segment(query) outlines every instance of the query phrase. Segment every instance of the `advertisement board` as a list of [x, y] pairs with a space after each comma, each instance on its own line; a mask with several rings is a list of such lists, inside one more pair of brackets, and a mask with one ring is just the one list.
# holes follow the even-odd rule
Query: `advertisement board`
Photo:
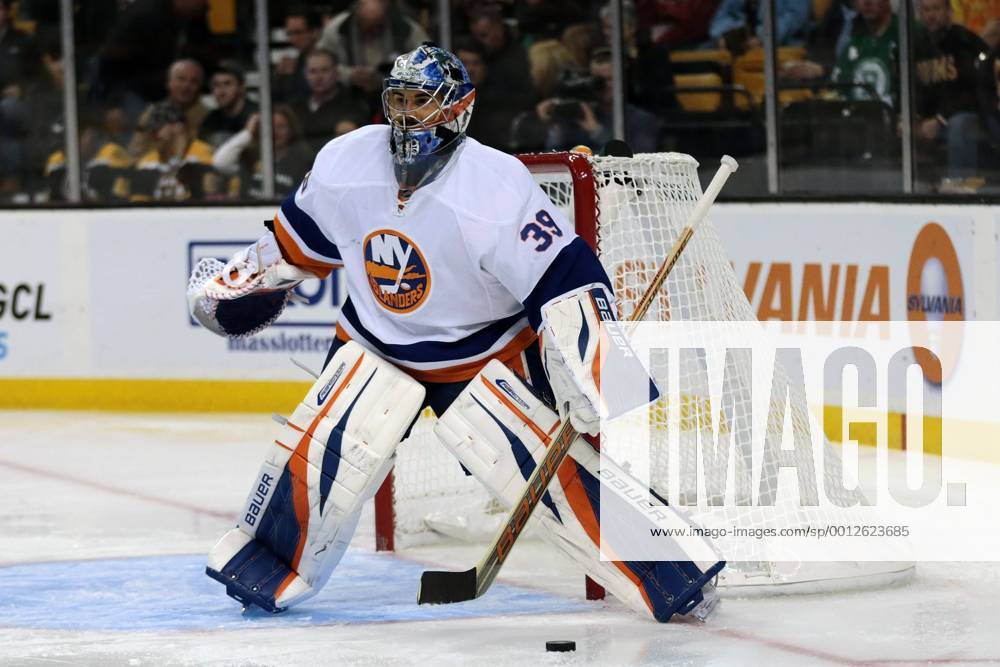
[[[19, 211], [0, 214], [6, 241], [0, 247], [0, 407], [26, 407], [33, 400], [61, 391], [59, 381], [91, 382], [74, 394], [94, 393], [94, 381], [117, 382], [117, 394], [141, 395], [134, 409], [156, 408], [161, 396], [170, 395], [172, 407], [186, 394], [199, 401], [236, 383], [294, 383], [295, 391], [308, 377], [288, 360], [291, 355], [313, 369], [322, 366], [345, 290], [337, 271], [324, 281], [310, 280], [297, 289], [303, 303], [293, 303], [272, 328], [250, 339], [233, 341], [216, 337], [196, 325], [187, 312], [185, 289], [192, 266], [207, 255], [224, 259], [258, 238], [273, 207]], [[711, 213], [739, 280], [759, 319], [847, 320], [861, 336], [870, 322], [896, 320], [967, 320], [995, 318], [997, 285], [997, 215], [990, 207], [862, 204], [718, 204]], [[41, 402], [47, 407], [71, 407], [74, 400]], [[168, 382], [137, 392], [138, 382]], [[100, 398], [90, 398], [87, 407], [100, 407]]]

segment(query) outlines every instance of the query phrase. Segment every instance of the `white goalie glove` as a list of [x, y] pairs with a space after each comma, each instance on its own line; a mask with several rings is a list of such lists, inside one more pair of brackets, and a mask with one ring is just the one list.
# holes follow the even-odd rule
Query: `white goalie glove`
[[[615, 304], [609, 290], [604, 285], [596, 284], [547, 304], [542, 308], [543, 324], [540, 333], [543, 363], [556, 400], [556, 406], [562, 421], [569, 420], [578, 432], [596, 436], [599, 432], [601, 418], [620, 414], [656, 399], [658, 392], [647, 372], [631, 350], [623, 335], [611, 335], [603, 363], [601, 357], [601, 322], [617, 322]], [[601, 389], [602, 364], [614, 368], [613, 387], [605, 386], [605, 400], [603, 404]], [[607, 399], [610, 393], [613, 400], [609, 407]]]
[[219, 335], [229, 337], [240, 337], [253, 335], [270, 325], [283, 311], [294, 287], [304, 280], [315, 276], [290, 264], [283, 259], [277, 242], [272, 233], [268, 232], [257, 242], [238, 252], [225, 264], [214, 258], [202, 258], [195, 267], [189, 280], [187, 294], [190, 313], [202, 326]]
[[602, 319], [617, 319], [614, 315], [614, 304], [603, 285], [594, 285], [585, 290], [549, 303], [542, 308], [543, 326], [540, 334], [544, 367], [556, 399], [556, 406], [562, 421], [569, 419], [578, 432], [596, 436], [600, 429], [600, 406], [599, 351], [600, 323]]

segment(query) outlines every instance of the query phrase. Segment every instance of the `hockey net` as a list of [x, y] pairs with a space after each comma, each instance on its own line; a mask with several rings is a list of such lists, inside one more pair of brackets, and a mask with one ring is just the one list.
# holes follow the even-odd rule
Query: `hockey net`
[[[650, 154], [633, 157], [587, 157], [579, 154], [553, 153], [520, 156], [546, 194], [575, 224], [578, 234], [595, 248], [613, 282], [622, 313], [630, 313], [684, 225], [686, 218], [702, 193], [695, 159], [681, 154]], [[449, 538], [487, 542], [505, 513], [473, 479], [467, 476], [433, 435], [433, 414], [423, 414], [409, 439], [398, 447], [396, 468], [376, 500], [377, 547], [391, 549]], [[646, 321], [678, 320], [727, 322], [755, 320], [754, 313], [739, 284], [714, 226], [706, 219], [685, 251], [647, 315]], [[769, 554], [766, 539], [748, 553], [725, 551], [730, 562], [718, 581], [720, 588], [745, 594], [823, 591], [884, 585], [904, 578], [912, 572], [913, 564], [905, 561], [859, 562], [800, 562], [787, 553]], [[654, 410], [653, 436], [650, 484], [657, 489], [658, 473], [666, 474], [665, 466], [657, 463], [656, 432], [666, 433], [666, 410]], [[844, 518], [823, 514], [824, 510], [789, 507], [798, 522], [818, 525], [842, 522]], [[751, 528], [761, 521], [750, 507], [733, 509], [735, 523]], [[791, 419], [809, 420], [808, 414], [792, 414]], [[773, 475], [777, 485], [777, 471], [762, 471], [762, 476]], [[835, 465], [825, 474], [840, 474]], [[738, 460], [733, 465], [752, 465]]]

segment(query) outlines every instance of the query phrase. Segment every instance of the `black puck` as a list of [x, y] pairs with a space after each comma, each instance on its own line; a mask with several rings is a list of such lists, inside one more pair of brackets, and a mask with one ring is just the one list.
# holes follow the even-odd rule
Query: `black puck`
[[563, 640], [546, 641], [546, 651], [553, 652], [568, 652], [577, 650], [575, 641]]

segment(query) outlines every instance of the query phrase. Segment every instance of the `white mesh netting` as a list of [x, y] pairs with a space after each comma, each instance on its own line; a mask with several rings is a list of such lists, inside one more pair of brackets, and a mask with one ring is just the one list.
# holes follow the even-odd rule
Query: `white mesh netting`
[[[688, 214], [702, 193], [694, 158], [677, 154], [649, 154], [632, 158], [600, 157], [591, 159], [596, 196], [587, 219], [575, 219], [574, 183], [568, 168], [556, 161], [531, 167], [537, 181], [554, 203], [580, 228], [597, 225], [598, 254], [613, 282], [623, 316], [629, 314], [682, 229]], [[432, 436], [432, 416], [423, 417], [409, 440], [399, 446], [395, 482], [396, 534], [397, 547], [433, 539], [440, 534], [471, 539], [489, 539], [503, 513]], [[706, 219], [685, 250], [645, 319], [649, 321], [753, 321], [755, 316], [738, 283], [714, 226]], [[898, 579], [913, 568], [906, 562], [840, 563], [800, 562], [787, 553], [772, 554], [765, 539], [748, 551], [733, 545], [722, 545], [730, 563], [720, 580], [720, 586], [747, 592], [805, 591], [872, 585]], [[665, 460], [658, 460], [656, 439], [667, 435], [666, 407], [655, 406], [650, 471], [653, 489], [663, 489], [669, 476]], [[681, 438], [693, 437], [700, 419], [710, 419], [700, 398], [688, 395], [679, 411]], [[782, 520], [790, 525], [848, 522], [821, 509], [804, 510], [790, 503]], [[755, 508], [735, 508], [726, 520], [742, 526], [764, 525], [766, 518], [755, 514]], [[748, 409], [737, 402], [729, 417], [734, 429], [749, 428]], [[763, 469], [760, 474], [764, 484], [779, 484], [778, 473]], [[659, 379], [667, 374], [654, 358], [652, 372]], [[839, 454], [826, 442], [825, 453], [839, 463]], [[839, 465], [827, 466], [827, 475], [840, 475]], [[809, 414], [792, 414], [790, 419], [810, 421]], [[750, 370], [738, 369], [750, 383]], [[735, 467], [753, 464], [736, 459]]]

